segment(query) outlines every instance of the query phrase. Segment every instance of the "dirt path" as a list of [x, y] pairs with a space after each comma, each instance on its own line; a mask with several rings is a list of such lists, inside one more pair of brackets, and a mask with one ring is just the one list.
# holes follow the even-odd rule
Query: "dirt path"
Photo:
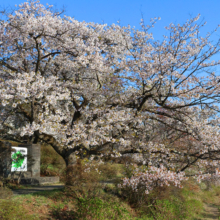
[[61, 189], [64, 188], [64, 185], [53, 185], [49, 186], [31, 186], [25, 189], [20, 189], [12, 190], [14, 195], [18, 195], [29, 194], [39, 192], [51, 190], [57, 189]]
[[204, 207], [204, 215], [203, 213], [204, 218], [203, 218], [204, 220], [219, 219], [220, 215], [220, 213], [219, 209], [215, 206], [211, 204], [205, 204]]
[[[33, 193], [45, 191], [57, 189], [60, 189], [64, 188], [64, 185], [44, 185], [40, 186], [28, 186], [27, 188], [21, 189], [16, 189], [12, 190], [14, 195], [30, 194]], [[99, 183], [106, 184], [113, 183], [113, 181], [111, 180], [109, 181], [102, 181]]]

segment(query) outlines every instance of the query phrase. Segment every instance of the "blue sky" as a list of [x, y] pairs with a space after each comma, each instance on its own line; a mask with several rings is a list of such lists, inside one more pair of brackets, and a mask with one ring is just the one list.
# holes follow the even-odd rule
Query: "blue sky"
[[[214, 29], [220, 22], [220, 0], [41, 0], [42, 5], [47, 3], [56, 6], [57, 9], [66, 8], [65, 14], [71, 16], [80, 21], [103, 23], [103, 22], [109, 24], [116, 23], [119, 19], [122, 26], [130, 24], [132, 26], [139, 27], [140, 20], [143, 14], [146, 24], [152, 18], [157, 17], [161, 17], [161, 21], [158, 22], [153, 31], [155, 38], [159, 39], [165, 32], [164, 27], [171, 23], [182, 23], [191, 17], [189, 16], [195, 17], [199, 12], [204, 20], [208, 22], [203, 31], [205, 33]], [[0, 0], [0, 8], [14, 7], [15, 4], [19, 5], [24, 0], [7, 0], [9, 1]]]
[[[160, 19], [152, 30], [153, 35], [156, 40], [162, 40], [162, 36], [168, 32], [163, 28], [171, 23], [178, 24], [178, 23], [183, 24], [186, 20], [201, 14], [200, 20], [204, 20], [208, 23], [201, 31], [201, 35], [205, 36], [206, 33], [215, 29], [220, 23], [220, 0], [41, 0], [40, 2], [45, 5], [48, 3], [50, 5], [54, 5], [57, 10], [65, 8], [65, 14], [81, 21], [100, 23], [106, 23], [109, 25], [120, 20], [120, 25], [125, 26], [130, 25], [140, 29], [140, 19], [144, 16], [145, 24], [149, 24], [149, 19], [156, 17], [162, 17]], [[0, 0], [0, 10], [3, 8], [15, 8], [15, 5], [19, 5], [27, 0]], [[214, 34], [212, 39], [215, 41], [220, 37], [220, 27], [219, 30]], [[216, 55], [213, 59], [220, 59], [220, 55]]]
[[[168, 32], [163, 28], [171, 23], [178, 24], [178, 23], [183, 24], [186, 20], [201, 14], [200, 20], [204, 20], [208, 23], [201, 31], [201, 35], [205, 36], [206, 33], [215, 29], [220, 23], [220, 0], [41, 0], [40, 2], [45, 5], [48, 3], [50, 5], [54, 5], [57, 10], [64, 8], [66, 9], [65, 15], [71, 16], [80, 21], [100, 23], [106, 23], [109, 25], [120, 20], [120, 25], [125, 26], [130, 25], [140, 29], [140, 19], [144, 16], [145, 24], [149, 24], [149, 19], [156, 17], [162, 17], [160, 19], [152, 30], [154, 38], [157, 40], [162, 40], [162, 36]], [[11, 9], [27, 0], [0, 0], [0, 11], [2, 8]], [[219, 30], [214, 34], [212, 39], [215, 41], [220, 37], [220, 27]], [[220, 55], [216, 55], [213, 59], [220, 59]]]
[[[164, 27], [169, 25], [170, 23], [181, 24], [185, 22], [186, 20], [201, 14], [201, 20], [204, 19], [208, 24], [202, 29], [201, 33], [203, 36], [209, 31], [211, 31], [217, 27], [220, 23], [220, 0], [41, 0], [40, 2], [45, 5], [47, 4], [54, 5], [57, 9], [61, 9], [64, 7], [66, 10], [65, 15], [71, 16], [80, 21], [100, 23], [106, 23], [109, 25], [120, 20], [120, 24], [124, 26], [129, 25], [139, 28], [140, 19], [143, 17], [146, 25], [150, 19], [156, 17], [161, 17], [161, 19], [152, 30], [155, 39], [162, 39], [162, 35], [166, 33]], [[15, 4], [19, 5], [26, 0], [0, 0], [0, 9], [5, 8], [14, 8]], [[215, 40], [220, 37], [220, 29], [215, 34], [213, 38]], [[219, 54], [213, 59], [220, 59]], [[217, 71], [219, 75], [219, 68], [216, 68]]]

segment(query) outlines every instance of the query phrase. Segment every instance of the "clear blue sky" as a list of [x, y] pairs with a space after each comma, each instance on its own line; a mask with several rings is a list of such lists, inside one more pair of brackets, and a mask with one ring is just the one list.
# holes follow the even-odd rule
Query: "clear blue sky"
[[[209, 31], [211, 31], [217, 27], [220, 23], [220, 0], [41, 0], [42, 4], [46, 5], [46, 3], [53, 5], [58, 9], [65, 8], [66, 10], [65, 15], [71, 16], [80, 21], [103, 23], [103, 22], [109, 24], [116, 23], [119, 19], [121, 25], [125, 26], [129, 24], [138, 28], [143, 14], [146, 25], [150, 19], [156, 17], [161, 17], [161, 19], [155, 26], [153, 30], [154, 38], [161, 39], [162, 35], [166, 33], [164, 27], [169, 25], [170, 23], [181, 24], [191, 17], [196, 17], [200, 12], [201, 16], [200, 20], [204, 19], [207, 23], [207, 24], [200, 33], [204, 36]], [[18, 5], [26, 1], [22, 0], [0, 0], [0, 9], [5, 8], [13, 8], [16, 3]], [[220, 29], [215, 33], [214, 40], [220, 37]], [[219, 54], [213, 59], [220, 59]], [[220, 70], [218, 67], [217, 71], [220, 75]]]
[[[54, 5], [58, 9], [65, 7], [67, 15], [71, 16], [80, 21], [103, 23], [103, 22], [109, 24], [115, 23], [120, 20], [121, 25], [127, 25], [129, 24], [138, 28], [142, 14], [147, 24], [150, 18], [158, 17], [161, 17], [161, 21], [158, 22], [153, 32], [156, 38], [160, 38], [165, 33], [164, 28], [167, 25], [172, 22], [181, 24], [192, 16], [195, 17], [199, 12], [207, 23], [204, 32], [211, 31], [220, 23], [220, 0], [41, 0], [41, 4], [47, 4]], [[24, 2], [23, 0], [0, 0], [0, 8], [14, 7], [14, 5]]]

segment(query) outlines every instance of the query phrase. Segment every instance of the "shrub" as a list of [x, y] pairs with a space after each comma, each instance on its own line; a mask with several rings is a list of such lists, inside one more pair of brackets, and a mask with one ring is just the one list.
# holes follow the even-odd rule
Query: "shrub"
[[75, 165], [67, 167], [65, 173], [65, 181], [66, 185], [71, 186], [75, 186], [79, 184], [87, 185], [98, 182], [98, 179], [99, 175], [95, 169], [97, 168], [91, 166], [87, 167], [83, 162], [81, 159], [78, 159]]
[[154, 217], [154, 219], [163, 220], [167, 220], [167, 219], [171, 220], [182, 219], [186, 219], [187, 215], [187, 207], [185, 203], [178, 198], [172, 197], [171, 198], [162, 200], [156, 200], [155, 204], [153, 206], [149, 206], [148, 210], [149, 212], [149, 217]]
[[87, 167], [82, 162], [79, 158], [74, 166], [69, 166], [66, 168], [65, 183], [66, 185], [65, 190], [65, 194], [70, 197], [78, 201], [82, 198], [86, 198], [88, 199], [93, 198], [102, 190], [101, 185], [99, 182], [98, 175], [99, 175], [95, 170], [91, 169], [89, 170], [91, 171], [86, 171]]
[[79, 218], [85, 219], [85, 217], [91, 217], [94, 219], [125, 219], [126, 215], [128, 218], [129, 214], [129, 213], [126, 209], [126, 208], [121, 205], [120, 204], [119, 202], [115, 201], [104, 201], [101, 199], [97, 197], [90, 199], [85, 198], [81, 198], [78, 203], [78, 207], [77, 214]]
[[77, 208], [77, 210], [75, 211], [69, 209], [68, 206], [60, 207], [54, 207], [52, 211], [53, 215], [57, 219], [67, 219], [71, 220], [76, 219], [95, 219], [99, 220], [114, 219], [132, 219], [128, 211], [124, 206], [120, 204], [120, 202], [115, 200], [113, 201], [106, 201], [100, 198], [96, 197], [92, 198], [82, 197], [78, 199]]
[[141, 218], [152, 219], [165, 220], [170, 219], [168, 220], [181, 219], [188, 219], [192, 217], [201, 213], [203, 205], [201, 201], [192, 198], [192, 194], [193, 195], [198, 192], [198, 186], [192, 182], [188, 182], [184, 183], [185, 187], [182, 189], [176, 187], [172, 185], [168, 186], [159, 187], [155, 187], [149, 194], [145, 194], [143, 189], [141, 188], [137, 191], [133, 191], [128, 187], [120, 189], [120, 194], [139, 214]]
[[[64, 191], [65, 196], [70, 197], [76, 202], [76, 209], [74, 210], [63, 207], [64, 208], [53, 208], [53, 214], [59, 219], [76, 219], [126, 219], [129, 215], [128, 211], [124, 208], [115, 196], [113, 200], [109, 199], [106, 200], [105, 196], [103, 196], [103, 188], [99, 181], [100, 175], [98, 170], [96, 166], [89, 166], [89, 172], [85, 162], [79, 159], [78, 159], [76, 165], [67, 167], [66, 172], [66, 182], [65, 193]], [[103, 166], [102, 169], [106, 168], [106, 173], [111, 174], [116, 173], [109, 168]], [[96, 165], [96, 162], [93, 163]]]

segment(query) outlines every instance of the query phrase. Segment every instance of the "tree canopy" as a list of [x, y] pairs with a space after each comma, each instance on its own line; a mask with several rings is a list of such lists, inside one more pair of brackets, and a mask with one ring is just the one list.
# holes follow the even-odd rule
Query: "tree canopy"
[[153, 26], [158, 19], [153, 19], [149, 25], [144, 25], [142, 20], [140, 30], [128, 26], [124, 27], [115, 24], [109, 25], [81, 22], [53, 11], [51, 6], [46, 7], [37, 1], [29, 1], [22, 4], [12, 13], [6, 13], [7, 19], [1, 20], [0, 29], [0, 92], [2, 132], [1, 136], [34, 143], [43, 142], [51, 144], [54, 148], [65, 160], [67, 165], [75, 162], [76, 153], [83, 152], [80, 156], [100, 155], [121, 157], [130, 153], [138, 155], [139, 160], [149, 167], [161, 167], [179, 173], [191, 167], [196, 167], [197, 173], [204, 175], [213, 171], [218, 165], [220, 157], [218, 102], [219, 104], [220, 78], [216, 68], [220, 62], [214, 59], [215, 55], [219, 54], [220, 46], [220, 41], [212, 42], [210, 38], [214, 32], [208, 34], [204, 37], [200, 35], [200, 29], [206, 24], [198, 21], [200, 16], [188, 20], [183, 24], [171, 24], [166, 28], [168, 34], [160, 41], [154, 39], [151, 31]]

